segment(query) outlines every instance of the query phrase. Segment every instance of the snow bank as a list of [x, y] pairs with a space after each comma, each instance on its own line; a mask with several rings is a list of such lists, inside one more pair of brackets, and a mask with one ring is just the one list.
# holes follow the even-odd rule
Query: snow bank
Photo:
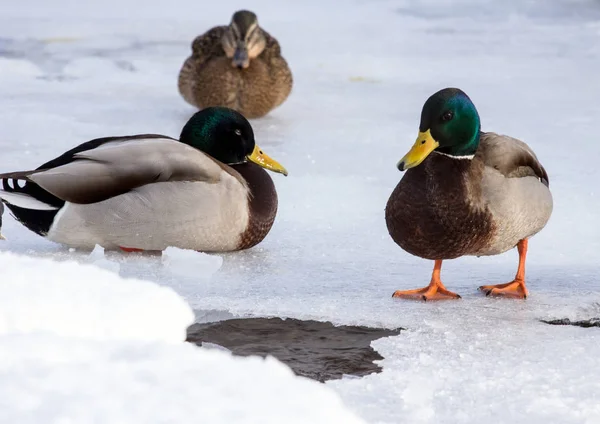
[[337, 394], [323, 384], [295, 376], [289, 368], [273, 358], [235, 357], [223, 350], [199, 348], [190, 344], [173, 342], [184, 340], [186, 327], [193, 321], [193, 313], [187, 304], [170, 289], [147, 282], [124, 278], [95, 266], [23, 257], [8, 253], [0, 253], [0, 379], [0, 423], [163, 423], [167, 422], [240, 423], [358, 423], [363, 422], [346, 410]]
[[171, 289], [133, 279], [123, 279], [117, 275], [91, 265], [83, 265], [73, 262], [55, 262], [50, 260], [24, 257], [9, 253], [0, 253], [0, 266], [2, 279], [0, 301], [0, 334], [46, 332], [65, 337], [81, 337], [97, 340], [110, 340], [114, 339], [177, 342], [185, 339], [185, 330], [194, 320], [193, 312], [183, 299]]
[[17, 336], [0, 336], [0, 422], [25, 424], [34, 423], [183, 423], [188, 422], [232, 424], [239, 423], [304, 423], [339, 423], [356, 424], [363, 422], [345, 410], [338, 396], [329, 388], [319, 383], [294, 376], [286, 366], [273, 359], [233, 357], [226, 353], [212, 349], [201, 349], [189, 344], [129, 343], [123, 342], [101, 343], [45, 336], [41, 338]]

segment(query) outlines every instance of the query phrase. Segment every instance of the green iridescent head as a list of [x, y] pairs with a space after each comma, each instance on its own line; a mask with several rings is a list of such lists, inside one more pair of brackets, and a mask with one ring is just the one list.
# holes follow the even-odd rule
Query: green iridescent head
[[180, 141], [206, 153], [224, 164], [233, 165], [244, 163], [249, 160], [269, 170], [287, 175], [285, 168], [267, 155], [256, 145], [253, 130], [247, 119], [236, 111], [223, 107], [210, 107], [197, 112], [191, 117], [182, 130], [180, 137]]
[[446, 88], [432, 95], [425, 103], [422, 110], [419, 128], [419, 134], [415, 143], [411, 149], [401, 160], [398, 164], [398, 168], [402, 171], [419, 165], [431, 152], [436, 151], [454, 157], [469, 157], [475, 154], [479, 143], [480, 129], [481, 125], [479, 115], [474, 105], [470, 99], [462, 90], [455, 88]]

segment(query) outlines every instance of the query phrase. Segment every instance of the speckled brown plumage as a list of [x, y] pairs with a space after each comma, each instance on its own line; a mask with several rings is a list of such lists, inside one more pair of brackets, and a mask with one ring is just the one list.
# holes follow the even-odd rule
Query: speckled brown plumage
[[250, 66], [246, 69], [239, 69], [232, 66], [231, 59], [226, 56], [221, 40], [228, 27], [220, 26], [212, 29], [195, 39], [192, 44], [192, 54], [185, 62], [179, 74], [179, 91], [187, 102], [201, 109], [211, 106], [225, 106], [238, 111], [248, 118], [257, 118], [265, 115], [284, 101], [290, 93], [293, 83], [292, 75], [287, 63], [281, 55], [281, 50], [277, 40], [261, 29], [266, 41], [266, 47], [260, 55], [250, 61]]
[[484, 165], [481, 160], [456, 160], [434, 152], [419, 166], [408, 170], [396, 187], [388, 201], [385, 213], [388, 230], [394, 241], [409, 253], [427, 259], [451, 259], [466, 255], [476, 254], [491, 240], [495, 231], [492, 217], [481, 201], [481, 183]]
[[260, 167], [252, 163], [246, 163], [232, 166], [246, 181], [249, 188], [249, 222], [246, 231], [241, 235], [239, 250], [250, 248], [261, 242], [269, 232], [272, 227], [276, 216], [278, 205], [278, 199], [274, 184], [267, 172]]

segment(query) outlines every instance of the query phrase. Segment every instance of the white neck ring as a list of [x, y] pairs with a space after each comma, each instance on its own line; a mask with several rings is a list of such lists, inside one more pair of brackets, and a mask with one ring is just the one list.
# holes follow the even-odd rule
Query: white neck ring
[[437, 151], [434, 152], [454, 159], [463, 160], [471, 160], [473, 159], [475, 155], [474, 154], [470, 155], [464, 155], [458, 156], [452, 155], [445, 153]]

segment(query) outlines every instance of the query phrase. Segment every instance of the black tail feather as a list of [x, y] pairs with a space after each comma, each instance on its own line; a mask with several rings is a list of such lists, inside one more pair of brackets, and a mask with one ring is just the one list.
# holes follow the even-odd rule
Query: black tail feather
[[7, 192], [14, 193], [19, 193], [30, 196], [42, 202], [56, 207], [56, 210], [40, 210], [28, 209], [13, 205], [5, 201], [6, 205], [10, 210], [14, 218], [30, 230], [40, 235], [45, 236], [49, 230], [59, 209], [63, 206], [65, 202], [45, 190], [27, 178], [34, 171], [25, 171], [23, 172], [17, 172], [0, 174], [0, 178], [2, 183], [2, 189]]
[[36, 171], [24, 171], [18, 172], [0, 174], [0, 178], [2, 182], [2, 189], [7, 192], [24, 194], [32, 197], [42, 202], [58, 208], [63, 206], [65, 202], [42, 188], [27, 177]]
[[6, 203], [6, 205], [10, 210], [13, 217], [27, 228], [39, 235], [46, 236], [52, 225], [55, 217], [59, 210], [39, 210], [27, 209]]

